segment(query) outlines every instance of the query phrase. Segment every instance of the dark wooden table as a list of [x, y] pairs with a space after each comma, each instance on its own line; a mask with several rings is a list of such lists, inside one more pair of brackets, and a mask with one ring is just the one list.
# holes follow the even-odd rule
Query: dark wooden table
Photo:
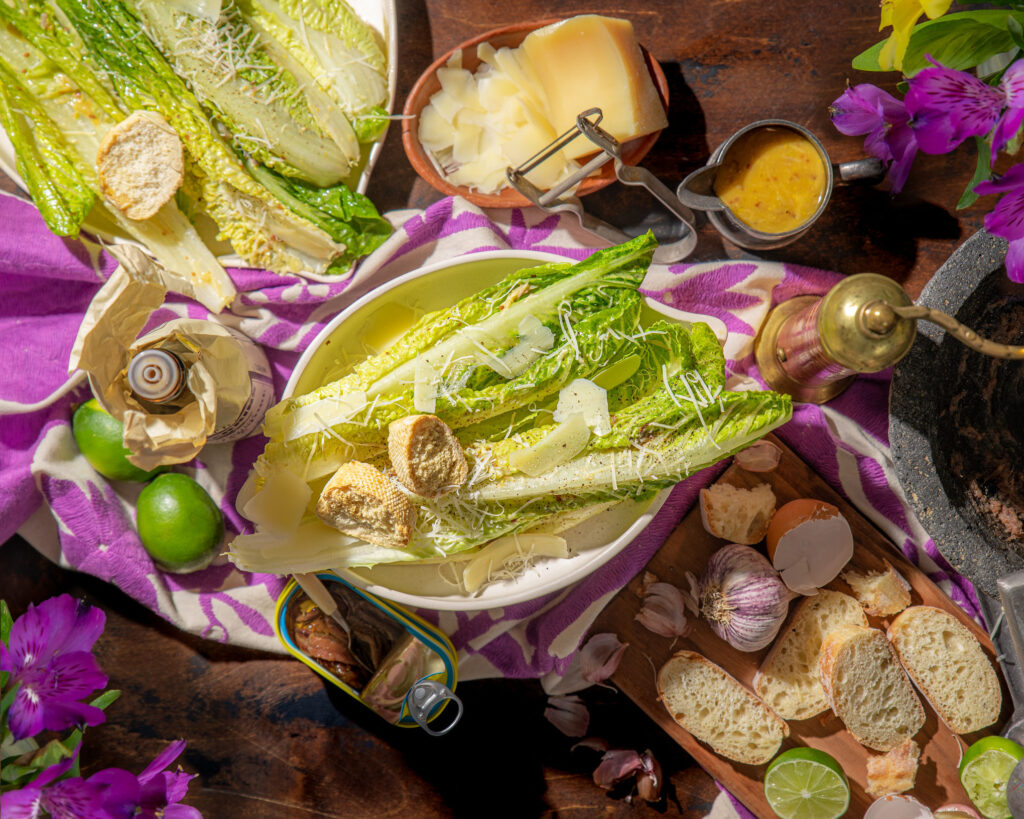
[[[592, 712], [592, 733], [608, 738], [615, 747], [652, 748], [666, 772], [666, 799], [658, 805], [633, 804], [592, 784], [596, 754], [577, 749], [542, 718], [546, 697], [534, 681], [481, 681], [459, 686], [467, 711], [457, 731], [440, 739], [387, 726], [294, 660], [220, 645], [180, 633], [112, 587], [93, 578], [59, 569], [15, 537], [3, 547], [0, 594], [19, 615], [27, 604], [67, 590], [104, 608], [109, 626], [97, 645], [99, 661], [124, 696], [111, 708], [109, 723], [88, 732], [83, 760], [87, 774], [113, 764], [138, 772], [170, 739], [187, 738], [184, 768], [198, 774], [187, 801], [211, 817], [344, 817], [706, 815], [718, 790], [692, 760], [622, 696], [600, 687], [584, 693]], [[632, 4], [475, 0], [399, 0], [398, 112], [420, 72], [438, 56], [465, 39], [512, 22], [591, 12], [630, 17], [641, 40], [663, 67], [671, 86], [670, 125], [643, 163], [673, 188], [731, 133], [751, 121], [775, 116], [803, 123], [819, 135], [836, 162], [861, 157], [861, 140], [840, 136], [829, 124], [827, 107], [850, 82], [881, 81], [892, 89], [893, 75], [863, 75], [849, 69], [851, 57], [877, 40], [878, 3], [873, 0], [738, 2], [734, 0], [653, 0]], [[920, 156], [904, 192], [896, 197], [874, 188], [838, 188], [826, 214], [806, 237], [770, 257], [849, 273], [875, 271], [894, 277], [915, 296], [940, 263], [981, 225], [988, 199], [961, 213], [953, 209], [974, 167], [973, 150], [966, 147], [951, 157]], [[398, 126], [392, 128], [368, 192], [381, 210], [427, 205], [441, 197], [417, 177], [404, 157]], [[656, 228], [664, 224], [644, 194], [615, 185], [587, 199], [588, 209], [621, 227], [638, 229], [652, 215]], [[711, 259], [725, 252], [715, 234], [704, 229], [698, 255]]]

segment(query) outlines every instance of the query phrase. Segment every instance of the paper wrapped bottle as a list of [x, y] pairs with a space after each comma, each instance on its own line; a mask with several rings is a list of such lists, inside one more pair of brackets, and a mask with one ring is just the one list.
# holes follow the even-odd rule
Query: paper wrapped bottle
[[95, 296], [82, 323], [70, 357], [69, 370], [85, 370], [98, 402], [124, 425], [124, 444], [131, 452], [127, 460], [144, 469], [191, 460], [207, 443], [225, 443], [253, 434], [274, 399], [272, 375], [265, 355], [258, 345], [238, 331], [211, 320], [175, 319], [136, 339], [152, 313], [162, 304], [168, 287], [160, 269], [146, 254], [128, 245], [117, 249], [120, 265]]

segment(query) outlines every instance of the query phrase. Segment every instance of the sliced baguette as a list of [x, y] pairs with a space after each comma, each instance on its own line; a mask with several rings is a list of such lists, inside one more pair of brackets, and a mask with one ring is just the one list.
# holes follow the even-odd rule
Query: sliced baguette
[[918, 733], [925, 721], [924, 709], [885, 634], [879, 630], [860, 626], [843, 626], [829, 634], [823, 642], [819, 662], [820, 679], [831, 707], [857, 741], [869, 748], [884, 752], [890, 751]]
[[997, 722], [1002, 707], [1002, 694], [997, 675], [975, 636], [951, 614], [934, 607], [915, 606], [906, 609], [894, 619], [888, 630], [888, 637], [905, 669], [942, 719], [957, 734], [970, 733]]
[[827, 634], [840, 627], [850, 625], [867, 627], [868, 621], [859, 603], [848, 595], [822, 588], [816, 596], [806, 598], [800, 603], [787, 627], [778, 636], [756, 675], [753, 684], [756, 693], [783, 719], [807, 719], [827, 710], [829, 704], [819, 678], [819, 656], [822, 644]]
[[435, 415], [421, 414], [404, 417], [393, 422], [389, 425], [388, 450], [392, 466], [400, 482], [411, 491], [419, 495], [432, 498], [437, 497], [455, 489], [464, 483], [468, 474], [468, 466], [462, 447], [447, 424]]
[[416, 509], [394, 483], [376, 468], [363, 462], [351, 461], [341, 466], [335, 473], [323, 489], [317, 503], [316, 514], [326, 524], [354, 537], [382, 546], [398, 549], [406, 547], [410, 541], [416, 518]]
[[160, 114], [149, 111], [136, 111], [108, 131], [99, 145], [97, 156], [97, 176], [105, 200], [133, 220], [149, 219], [173, 196], [182, 183], [184, 167], [183, 148], [177, 133]]
[[698, 653], [684, 650], [676, 653], [658, 670], [657, 681], [659, 699], [676, 722], [700, 741], [707, 743], [717, 753], [734, 761], [754, 765], [768, 762], [778, 751], [782, 741], [789, 733], [788, 726], [768, 706], [721, 668]]

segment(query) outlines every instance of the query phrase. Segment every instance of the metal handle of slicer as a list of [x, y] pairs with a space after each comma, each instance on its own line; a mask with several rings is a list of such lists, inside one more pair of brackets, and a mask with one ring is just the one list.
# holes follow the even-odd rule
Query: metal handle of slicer
[[[683, 224], [683, 236], [676, 241], [660, 245], [654, 253], [654, 262], [671, 263], [680, 261], [692, 253], [698, 243], [694, 215], [665, 185], [646, 169], [625, 165], [621, 159], [621, 144], [611, 135], [599, 127], [603, 114], [600, 108], [592, 108], [578, 115], [576, 124], [518, 167], [506, 169], [506, 178], [513, 187], [533, 204], [549, 212], [571, 212], [578, 218], [582, 227], [614, 243], [626, 242], [630, 237], [621, 230], [588, 214], [577, 196], [565, 194], [608, 162], [613, 160], [617, 179], [627, 185], [644, 187]], [[547, 191], [542, 191], [526, 178], [526, 174], [564, 148], [581, 134], [601, 151], [585, 165]]]
[[[425, 678], [416, 683], [410, 690], [407, 696], [407, 703], [410, 714], [416, 723], [425, 731], [434, 736], [441, 736], [450, 731], [460, 721], [463, 711], [463, 705], [458, 696], [442, 683], [436, 680]], [[438, 707], [447, 700], [453, 701], [457, 709], [453, 717], [445, 727], [438, 730], [433, 729], [428, 723], [431, 713]]]

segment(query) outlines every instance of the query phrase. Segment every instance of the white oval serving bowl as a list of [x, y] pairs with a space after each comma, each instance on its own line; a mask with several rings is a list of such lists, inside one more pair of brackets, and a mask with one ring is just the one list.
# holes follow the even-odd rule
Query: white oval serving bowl
[[[538, 251], [503, 250], [481, 252], [426, 266], [399, 277], [364, 295], [327, 324], [300, 358], [284, 390], [283, 398], [309, 391], [342, 375], [352, 364], [370, 353], [364, 339], [373, 338], [379, 347], [394, 339], [422, 313], [441, 309], [497, 281], [514, 270], [554, 261], [569, 261], [564, 257]], [[504, 607], [522, 603], [559, 590], [585, 577], [609, 561], [643, 531], [669, 496], [666, 490], [650, 501], [640, 503], [624, 502], [562, 533], [574, 553], [568, 558], [542, 559], [514, 579], [492, 582], [471, 596], [456, 590], [442, 573], [444, 564], [386, 564], [369, 569], [337, 569], [338, 575], [369, 592], [404, 605], [428, 609], [472, 611]]]

